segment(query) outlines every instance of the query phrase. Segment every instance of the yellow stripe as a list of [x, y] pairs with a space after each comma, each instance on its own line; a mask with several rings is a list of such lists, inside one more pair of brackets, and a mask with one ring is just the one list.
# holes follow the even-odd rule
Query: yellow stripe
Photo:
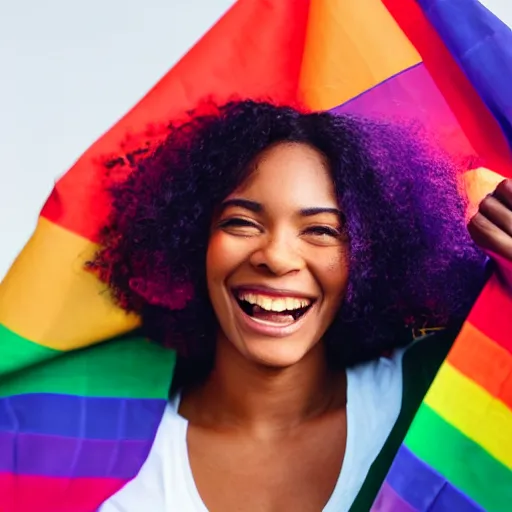
[[304, 104], [313, 109], [329, 109], [342, 103], [373, 87], [388, 78], [420, 62], [421, 58], [418, 53], [380, 0], [311, 0], [303, 59], [299, 84], [299, 98]]
[[26, 339], [57, 350], [68, 350], [99, 342], [128, 331], [137, 326], [139, 320], [133, 315], [127, 315], [113, 304], [103, 284], [83, 269], [84, 262], [91, 258], [96, 248], [91, 242], [44, 219], [40, 219], [35, 232], [0, 285], [0, 323]]
[[435, 381], [425, 398], [425, 403], [444, 419], [483, 448], [495, 458], [510, 469], [512, 469], [512, 411], [504, 404], [492, 396], [449, 364], [445, 363], [441, 368]]

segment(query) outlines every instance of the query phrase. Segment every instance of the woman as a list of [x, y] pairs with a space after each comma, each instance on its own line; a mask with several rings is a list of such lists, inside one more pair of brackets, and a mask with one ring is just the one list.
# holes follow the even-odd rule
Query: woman
[[[143, 510], [216, 511], [292, 510], [340, 512], [355, 508], [361, 489], [372, 479], [377, 490], [388, 467], [375, 468], [381, 449], [400, 443], [414, 413], [485, 279], [485, 251], [491, 251], [506, 282], [511, 283], [507, 262], [511, 260], [512, 186], [506, 181], [481, 206], [469, 227], [480, 249], [471, 241], [465, 223], [466, 204], [459, 194], [455, 171], [448, 162], [405, 129], [345, 116], [300, 113], [290, 108], [247, 101], [227, 104], [211, 114], [194, 116], [190, 122], [172, 127], [169, 137], [149, 156], [136, 165], [130, 177], [113, 190], [113, 220], [104, 233], [103, 248], [91, 266], [107, 281], [120, 305], [142, 315], [144, 331], [152, 338], [176, 350], [179, 357], [168, 404], [150, 454], [137, 476], [103, 505], [102, 512]], [[413, 380], [407, 381], [402, 362], [415, 350]], [[399, 412], [407, 393], [415, 399], [405, 420]], [[430, 332], [411, 345], [418, 332]]]

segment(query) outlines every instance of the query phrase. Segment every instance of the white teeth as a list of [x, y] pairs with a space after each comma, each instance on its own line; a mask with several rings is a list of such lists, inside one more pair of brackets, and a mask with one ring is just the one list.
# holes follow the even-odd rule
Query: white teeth
[[254, 305], [257, 305], [263, 309], [270, 311], [281, 312], [286, 310], [290, 311], [303, 308], [308, 306], [311, 304], [311, 300], [302, 298], [284, 297], [275, 298], [263, 295], [247, 292], [241, 292], [237, 294], [239, 299]]
[[[309, 302], [310, 301], [298, 301], [295, 299], [291, 298], [287, 298], [283, 300], [285, 308], [284, 309], [288, 310], [292, 310], [302, 308], [307, 306]], [[297, 302], [299, 303], [299, 307], [297, 307]]]

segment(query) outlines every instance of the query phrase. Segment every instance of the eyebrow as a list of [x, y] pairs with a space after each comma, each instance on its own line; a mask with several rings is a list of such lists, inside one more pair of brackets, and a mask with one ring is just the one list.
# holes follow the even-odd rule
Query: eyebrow
[[[254, 201], [243, 199], [234, 198], [224, 201], [221, 205], [219, 214], [229, 207], [240, 207], [255, 213], [261, 213], [264, 209], [262, 204]], [[304, 217], [309, 217], [326, 213], [336, 215], [337, 217], [341, 217], [342, 213], [339, 209], [330, 207], [310, 207], [308, 208], [304, 208], [300, 210], [300, 215]]]
[[259, 203], [254, 201], [243, 199], [239, 199], [233, 198], [235, 199], [229, 199], [223, 202], [220, 207], [220, 214], [229, 207], [240, 207], [246, 209], [255, 213], [259, 213], [263, 211], [263, 206]]
[[300, 211], [301, 216], [308, 217], [326, 213], [335, 215], [339, 217], [342, 215], [342, 212], [336, 208], [326, 207], [312, 207], [308, 208], [302, 209]]

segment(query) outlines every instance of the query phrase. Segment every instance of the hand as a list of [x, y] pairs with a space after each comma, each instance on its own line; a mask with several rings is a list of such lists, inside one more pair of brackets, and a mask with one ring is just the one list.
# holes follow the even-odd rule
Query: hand
[[508, 179], [500, 182], [493, 193], [485, 197], [478, 207], [478, 211], [471, 219], [468, 226], [468, 230], [475, 243], [489, 255], [496, 262], [498, 273], [508, 288], [512, 292], [512, 180]]

